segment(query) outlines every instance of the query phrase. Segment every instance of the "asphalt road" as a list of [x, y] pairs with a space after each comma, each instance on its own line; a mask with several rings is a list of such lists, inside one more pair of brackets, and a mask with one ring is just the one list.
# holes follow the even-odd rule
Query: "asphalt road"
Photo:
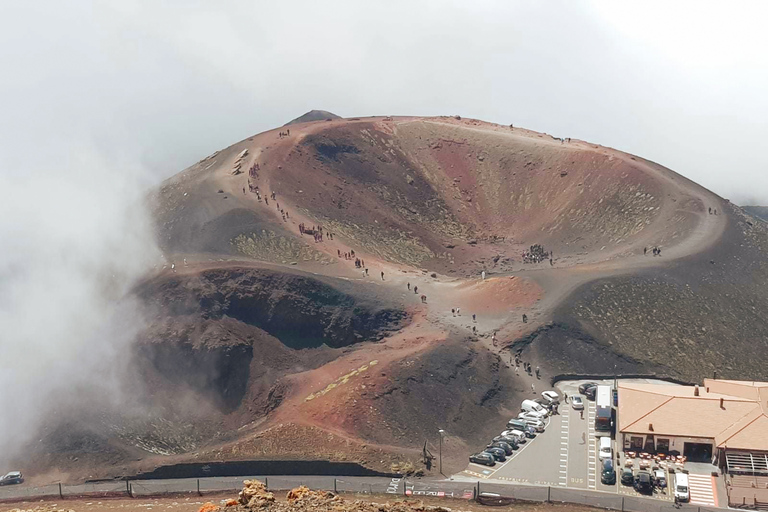
[[[616, 495], [637, 497], [641, 496], [630, 486], [624, 486], [619, 482], [623, 461], [617, 459], [616, 441], [612, 441], [617, 480], [616, 484], [610, 485], [603, 484], [601, 480], [602, 461], [599, 457], [599, 439], [609, 433], [596, 432], [594, 426], [596, 404], [582, 396], [584, 403], [583, 413], [573, 408], [571, 399], [566, 403], [561, 399], [560, 414], [550, 416], [545, 431], [516, 451], [506, 462], [490, 467], [470, 463], [465, 471], [453, 477], [458, 480], [481, 479], [508, 483], [563, 487], [608, 493]], [[557, 388], [562, 397], [564, 392], [570, 397], [578, 394], [578, 386], [582, 381], [559, 382]], [[654, 494], [655, 498], [672, 501], [672, 497], [668, 494]], [[599, 382], [612, 385], [613, 380]], [[672, 480], [668, 474], [667, 482]]]

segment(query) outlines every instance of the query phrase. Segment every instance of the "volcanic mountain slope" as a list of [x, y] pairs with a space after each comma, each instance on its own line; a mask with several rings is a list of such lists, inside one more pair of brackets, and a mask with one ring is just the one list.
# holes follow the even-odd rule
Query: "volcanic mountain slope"
[[324, 121], [328, 120], [341, 119], [341, 117], [337, 115], [327, 111], [321, 110], [312, 110], [293, 120], [287, 123], [283, 126], [285, 126], [315, 121]]
[[[301, 123], [256, 135], [210, 156], [163, 183], [153, 198], [159, 239], [169, 263], [136, 291], [154, 320], [136, 347], [131, 361], [146, 386], [140, 398], [172, 426], [204, 424], [197, 436], [153, 452], [166, 458], [146, 457], [132, 468], [170, 461], [292, 457], [358, 461], [378, 469], [419, 456], [421, 446], [442, 427], [452, 448], [448, 468], [459, 469], [466, 454], [500, 429], [538, 381], [509, 367], [512, 350], [541, 368], [545, 378], [566, 373], [643, 373], [696, 381], [717, 371], [719, 376], [751, 379], [768, 378], [767, 267], [768, 226], [682, 176], [644, 159], [592, 144], [474, 120], [451, 118], [380, 117]], [[155, 446], [139, 424], [120, 438], [127, 453]], [[203, 413], [191, 414], [188, 403], [204, 404]]]
[[764, 221], [768, 221], [768, 207], [764, 206], [743, 206], [742, 209], [747, 213], [759, 219]]

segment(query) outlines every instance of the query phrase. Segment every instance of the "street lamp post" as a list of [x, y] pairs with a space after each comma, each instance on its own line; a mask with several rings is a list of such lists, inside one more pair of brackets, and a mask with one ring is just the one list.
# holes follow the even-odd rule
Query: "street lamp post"
[[440, 436], [439, 447], [439, 470], [440, 474], [443, 474], [442, 465], [442, 446], [443, 436], [445, 432], [442, 428], [438, 432]]

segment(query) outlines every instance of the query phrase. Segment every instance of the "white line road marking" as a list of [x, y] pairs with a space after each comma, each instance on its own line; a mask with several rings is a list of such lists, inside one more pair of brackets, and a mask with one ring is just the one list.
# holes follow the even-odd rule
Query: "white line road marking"
[[[508, 457], [506, 461], [498, 467], [493, 470], [486, 478], [490, 478], [503, 468], [509, 463], [513, 461], [514, 459], [536, 440], [535, 438], [525, 443], [522, 448], [509, 457]], [[547, 421], [545, 425], [545, 430], [551, 422], [551, 417], [547, 417]]]
[[716, 506], [714, 495], [712, 477], [708, 475], [688, 474], [689, 482], [690, 502], [699, 505]]
[[568, 415], [567, 414], [561, 417], [561, 429], [560, 436], [561, 440], [560, 457], [559, 463], [560, 461], [559, 479], [558, 484], [561, 486], [567, 486], [568, 478], [568, 470], [567, 466], [568, 462], [568, 453], [569, 431]]

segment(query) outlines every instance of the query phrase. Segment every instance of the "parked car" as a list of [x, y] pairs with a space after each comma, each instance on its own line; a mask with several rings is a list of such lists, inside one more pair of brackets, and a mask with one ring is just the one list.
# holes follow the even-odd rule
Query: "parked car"
[[510, 436], [515, 438], [518, 440], [518, 444], [523, 444], [527, 442], [527, 440], [523, 432], [514, 428], [513, 430], [507, 430], [501, 433], [502, 436]]
[[599, 459], [612, 459], [613, 456], [611, 444], [611, 438], [608, 436], [599, 437]]
[[653, 491], [652, 479], [650, 473], [646, 471], [639, 471], [635, 478], [634, 487], [637, 492], [641, 494], [646, 494], [650, 495]]
[[508, 444], [514, 449], [518, 449], [518, 443], [517, 439], [510, 436], [498, 436], [494, 438], [493, 437], [493, 442], [500, 441], [504, 442]]
[[524, 418], [515, 418], [511, 420], [507, 423], [507, 428], [510, 429], [522, 429], [526, 427], [527, 426], [526, 417], [522, 417]]
[[584, 394], [586, 398], [592, 401], [596, 400], [595, 399], [596, 393], [598, 387], [596, 386], [592, 386], [594, 387], [589, 387], [585, 390]]
[[6, 485], [19, 484], [23, 483], [24, 479], [21, 472], [17, 471], [12, 471], [3, 476], [0, 480], [0, 485]]
[[531, 439], [532, 439], [536, 437], [536, 432], [532, 427], [528, 426], [526, 426], [526, 428], [522, 430], [526, 438]]
[[501, 441], [495, 441], [486, 447], [486, 449], [494, 447], [503, 449], [506, 455], [508, 456], [513, 454], [514, 450], [508, 443]]
[[470, 462], [487, 466], [494, 466], [496, 461], [494, 457], [490, 453], [483, 452], [469, 456], [469, 460]]
[[491, 454], [497, 462], [502, 462], [506, 461], [506, 453], [504, 449], [496, 447], [485, 448], [484, 452]]
[[514, 432], [519, 432], [515, 429], [510, 429], [503, 431], [500, 435], [500, 437], [505, 437], [514, 439], [518, 445], [526, 443], [525, 442], [525, 438], [521, 439], [518, 435], [513, 433]]
[[614, 466], [612, 459], [605, 459], [602, 464], [601, 478], [601, 482], [606, 485], [614, 485], [616, 482], [616, 474]]
[[596, 387], [598, 384], [594, 382], [586, 382], [579, 385], [578, 390], [580, 394], [586, 394], [586, 390], [591, 387]]
[[666, 472], [661, 469], [657, 469], [654, 473], [654, 484], [661, 489], [665, 489], [667, 486], [666, 476]]
[[546, 417], [537, 413], [521, 412], [518, 416], [518, 420], [526, 421], [527, 420], [531, 419], [543, 422]]
[[525, 419], [523, 420], [525, 428], [530, 428], [537, 432], [543, 432], [546, 425], [541, 420], [533, 419]]
[[621, 483], [624, 485], [630, 486], [634, 485], [634, 475], [632, 469], [628, 468], [626, 468], [622, 471], [621, 478]]
[[543, 392], [542, 393], [542, 397], [546, 400], [551, 403], [558, 402], [560, 399], [558, 393], [554, 391], [545, 391]]
[[583, 401], [580, 396], [572, 396], [571, 399], [572, 408], [575, 410], [582, 410], [584, 409], [584, 405]]

